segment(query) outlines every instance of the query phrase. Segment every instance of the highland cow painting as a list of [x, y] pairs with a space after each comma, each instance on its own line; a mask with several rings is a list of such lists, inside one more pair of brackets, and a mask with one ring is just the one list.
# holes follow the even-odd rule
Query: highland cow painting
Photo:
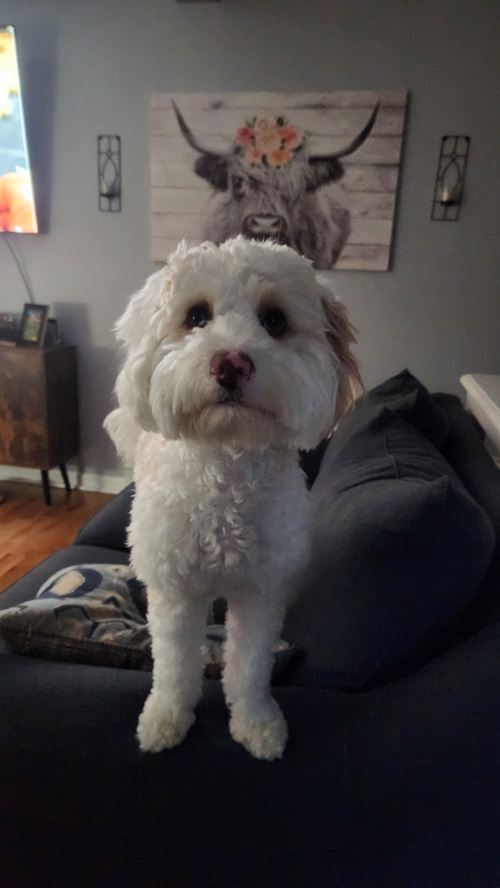
[[196, 245], [207, 239], [219, 243], [238, 234], [261, 240], [269, 238], [290, 246], [310, 259], [318, 270], [389, 270], [395, 208], [407, 98], [407, 92], [285, 93], [154, 94], [151, 98], [152, 259], [163, 262], [182, 238]]

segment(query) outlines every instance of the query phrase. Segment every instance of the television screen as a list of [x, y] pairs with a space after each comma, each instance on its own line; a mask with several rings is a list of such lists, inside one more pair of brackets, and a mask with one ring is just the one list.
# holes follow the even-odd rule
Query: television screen
[[25, 232], [33, 233], [38, 231], [37, 221], [24, 119], [14, 28], [9, 26], [4, 27], [0, 26], [0, 231]]

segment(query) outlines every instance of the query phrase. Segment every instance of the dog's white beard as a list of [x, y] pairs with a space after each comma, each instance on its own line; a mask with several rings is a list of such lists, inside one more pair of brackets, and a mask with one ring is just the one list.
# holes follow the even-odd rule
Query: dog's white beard
[[306, 337], [298, 350], [284, 354], [281, 361], [277, 359], [273, 343], [267, 348], [246, 343], [242, 350], [248, 350], [259, 370], [258, 375], [242, 392], [242, 403], [217, 404], [217, 398], [224, 394], [207, 375], [207, 368], [214, 353], [221, 347], [228, 347], [227, 343], [212, 341], [194, 339], [188, 348], [172, 344], [164, 347], [158, 356], [151, 380], [149, 397], [151, 412], [158, 429], [166, 439], [185, 438], [251, 449], [262, 449], [275, 445], [308, 449], [314, 447], [331, 430], [337, 390], [337, 381], [329, 353]]

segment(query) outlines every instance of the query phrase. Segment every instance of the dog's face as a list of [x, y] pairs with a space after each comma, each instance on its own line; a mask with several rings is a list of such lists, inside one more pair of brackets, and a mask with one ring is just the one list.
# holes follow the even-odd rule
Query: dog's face
[[120, 405], [130, 411], [142, 428], [161, 433], [166, 439], [185, 438], [247, 448], [264, 448], [275, 445], [310, 449], [331, 431], [337, 417], [348, 404], [352, 380], [359, 382], [358, 366], [348, 347], [354, 339], [344, 308], [318, 280], [310, 262], [287, 247], [250, 241], [237, 237], [217, 247], [209, 243], [189, 249], [183, 244], [172, 254], [166, 267], [150, 277], [142, 291], [133, 297], [115, 330], [127, 347], [126, 359], [116, 385]]

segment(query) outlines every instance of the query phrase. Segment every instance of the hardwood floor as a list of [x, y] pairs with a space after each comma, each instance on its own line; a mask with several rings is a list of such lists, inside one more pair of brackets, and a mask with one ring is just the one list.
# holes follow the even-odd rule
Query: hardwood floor
[[86, 521], [114, 496], [109, 494], [76, 490], [68, 494], [61, 488], [51, 488], [52, 506], [45, 504], [41, 485], [7, 481], [0, 481], [0, 490], [6, 497], [0, 505], [0, 592], [49, 555], [69, 544]]

